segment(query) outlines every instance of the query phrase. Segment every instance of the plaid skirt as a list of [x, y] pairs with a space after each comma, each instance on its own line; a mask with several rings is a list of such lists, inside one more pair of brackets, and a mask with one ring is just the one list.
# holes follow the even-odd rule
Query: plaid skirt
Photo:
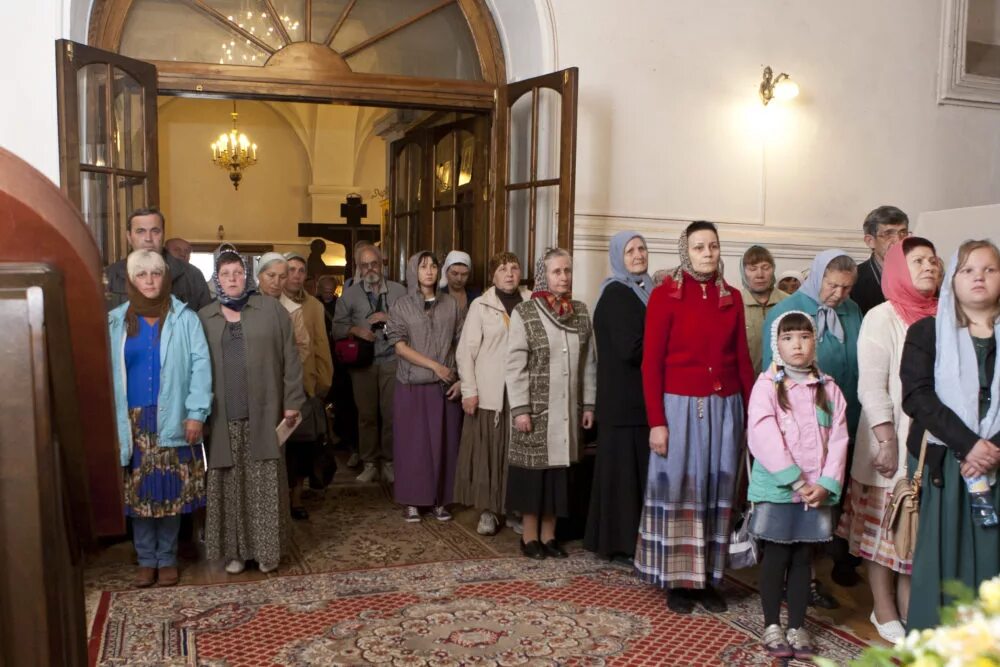
[[743, 441], [744, 410], [741, 395], [726, 396], [690, 397], [666, 394], [664, 402], [669, 430], [668, 452], [666, 458], [651, 452], [644, 503], [634, 564], [643, 581], [665, 588], [703, 588], [721, 583], [727, 562], [737, 470]]
[[885, 513], [887, 499], [892, 489], [863, 484], [851, 479], [836, 534], [848, 541], [850, 553], [888, 568], [895, 572], [907, 575], [911, 574], [913, 561], [900, 558], [895, 551], [894, 543], [886, 530], [882, 528], [881, 523]]

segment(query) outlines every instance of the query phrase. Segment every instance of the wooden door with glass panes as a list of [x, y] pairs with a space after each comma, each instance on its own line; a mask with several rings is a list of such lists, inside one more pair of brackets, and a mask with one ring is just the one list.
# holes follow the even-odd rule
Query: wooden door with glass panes
[[558, 246], [573, 252], [578, 69], [570, 68], [502, 86], [497, 111], [500, 135], [498, 145], [495, 217], [503, 232], [494, 239], [493, 248], [513, 251], [522, 260], [523, 278], [532, 279], [536, 259], [550, 246]]
[[56, 45], [60, 159], [60, 171], [62, 188], [79, 209], [96, 240], [104, 262], [110, 264], [126, 256], [128, 250], [125, 233], [127, 217], [132, 210], [158, 203], [156, 118], [157, 78], [156, 67], [150, 64], [66, 40], [57, 40]]

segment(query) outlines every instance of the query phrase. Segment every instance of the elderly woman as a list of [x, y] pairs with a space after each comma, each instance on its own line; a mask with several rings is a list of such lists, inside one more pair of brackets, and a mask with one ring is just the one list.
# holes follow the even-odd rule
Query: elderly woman
[[458, 403], [461, 390], [455, 369], [455, 348], [460, 332], [458, 303], [449, 295], [440, 293], [436, 289], [440, 271], [439, 263], [431, 252], [416, 253], [408, 262], [407, 278], [408, 294], [396, 300], [390, 308], [386, 334], [399, 359], [393, 401], [393, 447], [395, 466], [394, 496], [397, 503], [405, 506], [404, 519], [408, 522], [419, 522], [421, 508], [431, 508], [435, 518], [441, 522], [452, 519], [446, 507], [452, 500], [456, 465], [462, 425], [462, 410]]
[[208, 504], [205, 541], [208, 559], [226, 558], [226, 571], [233, 575], [242, 572], [248, 560], [255, 560], [263, 573], [277, 569], [288, 537], [288, 492], [281, 445], [275, 429], [279, 425], [293, 429], [305, 398], [302, 382], [302, 368], [293, 337], [291, 319], [278, 301], [248, 291], [247, 269], [240, 255], [226, 245], [216, 251], [214, 281], [219, 302], [207, 305], [199, 313], [209, 343], [215, 387], [209, 443]]
[[[857, 276], [857, 266], [854, 260], [839, 248], [820, 252], [814, 260], [808, 277], [797, 292], [773, 307], [766, 320], [762, 342], [762, 367], [768, 368], [772, 362], [771, 340], [771, 326], [777, 317], [790, 310], [799, 310], [812, 316], [817, 324], [817, 363], [824, 372], [832, 376], [843, 392], [847, 405], [848, 432], [853, 436], [857, 431], [861, 409], [858, 397], [858, 339], [862, 317], [859, 307], [849, 297]], [[828, 546], [828, 552], [834, 561], [832, 579], [841, 586], [853, 586], [861, 579], [854, 569], [860, 560], [850, 555], [847, 542], [842, 537], [836, 537]], [[853, 454], [853, 442], [849, 448], [847, 467], [851, 469]], [[818, 582], [813, 581], [814, 591], [819, 592]]]
[[727, 605], [715, 588], [721, 583], [727, 559], [737, 471], [742, 450], [745, 408], [755, 379], [747, 345], [741, 294], [724, 281], [719, 238], [714, 224], [698, 220], [690, 224], [677, 242], [681, 266], [652, 294], [647, 310], [642, 366], [643, 387], [652, 451], [635, 565], [644, 581], [669, 589], [668, 608], [677, 613], [692, 613], [696, 601], [712, 612], [725, 611]]
[[584, 303], [572, 299], [572, 258], [566, 250], [551, 247], [536, 262], [534, 290], [529, 301], [517, 305], [511, 315], [506, 366], [506, 382], [513, 424], [508, 456], [509, 465], [506, 504], [507, 510], [522, 513], [522, 553], [529, 558], [566, 557], [566, 553], [555, 539], [556, 517], [569, 515], [568, 466], [579, 459], [581, 428], [592, 427], [596, 394], [596, 355], [590, 316]]
[[[995, 480], [1000, 461], [1000, 372], [997, 349], [1000, 338], [1000, 251], [990, 241], [966, 241], [951, 260], [942, 286], [936, 316], [919, 320], [908, 328], [901, 363], [903, 409], [913, 420], [906, 442], [911, 455], [918, 456], [924, 431], [928, 430], [926, 466], [920, 504], [918, 536], [913, 562], [913, 579], [907, 623], [908, 630], [929, 628], [938, 624], [940, 607], [950, 601], [941, 588], [944, 582], [956, 580], [975, 590], [983, 580], [1000, 575], [1000, 529], [982, 524], [982, 512], [1000, 512], [1000, 489]], [[974, 508], [967, 484], [969, 479], [987, 476], [981, 505]]]
[[765, 370], [762, 366], [761, 342], [765, 320], [773, 307], [789, 296], [776, 287], [775, 270], [775, 261], [770, 251], [763, 246], [753, 245], [743, 254], [741, 265], [741, 278], [743, 286], [741, 293], [743, 302], [748, 344], [755, 374]]
[[207, 343], [197, 315], [171, 293], [170, 273], [160, 252], [139, 249], [128, 256], [126, 263], [128, 301], [108, 313], [115, 403], [121, 464], [124, 468], [125, 512], [131, 519], [139, 567], [135, 579], [135, 586], [170, 586], [178, 583], [177, 546], [181, 515], [205, 505], [205, 486], [201, 444], [203, 425], [211, 409], [212, 380]]
[[644, 237], [636, 232], [624, 231], [618, 233], [610, 240], [609, 257], [612, 275], [603, 282], [594, 313], [594, 332], [597, 354], [597, 455], [584, 544], [585, 548], [606, 558], [623, 557], [630, 559], [634, 554], [645, 489], [649, 458], [649, 432], [643, 399], [641, 368], [646, 307], [652, 290], [652, 279], [648, 272], [648, 250]]
[[456, 352], [456, 359], [461, 382], [462, 406], [465, 413], [456, 474], [454, 498], [456, 502], [482, 509], [477, 529], [481, 535], [496, 535], [504, 509], [508, 465], [507, 461], [510, 430], [509, 403], [506, 396], [505, 369], [510, 317], [516, 305], [530, 298], [530, 291], [520, 287], [521, 267], [517, 255], [503, 251], [491, 258], [489, 264], [493, 285], [470, 305]]
[[899, 371], [907, 329], [912, 324], [935, 313], [941, 277], [940, 265], [933, 244], [923, 238], [910, 237], [890, 249], [885, 258], [881, 280], [882, 289], [888, 301], [871, 309], [862, 322], [858, 342], [859, 384], [858, 391], [862, 412], [855, 442], [855, 451], [848, 494], [837, 535], [848, 539], [851, 554], [864, 558], [875, 605], [870, 619], [883, 639], [893, 642], [905, 635], [900, 612], [905, 615], [909, 600], [911, 561], [897, 555], [891, 537], [881, 524], [888, 505], [888, 497], [897, 481], [907, 474], [905, 445], [910, 427], [910, 419], [902, 410], [902, 391]]

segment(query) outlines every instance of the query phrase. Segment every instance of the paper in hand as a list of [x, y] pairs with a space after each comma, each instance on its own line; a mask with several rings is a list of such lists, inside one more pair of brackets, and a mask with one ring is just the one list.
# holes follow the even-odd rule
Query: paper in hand
[[276, 435], [277, 433], [279, 447], [281, 447], [295, 430], [299, 424], [299, 420], [297, 419], [290, 423], [287, 419], [282, 419], [276, 428]]

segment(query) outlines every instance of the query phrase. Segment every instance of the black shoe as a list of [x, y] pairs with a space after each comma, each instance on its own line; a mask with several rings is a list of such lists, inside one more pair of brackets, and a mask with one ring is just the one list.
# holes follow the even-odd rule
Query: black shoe
[[680, 614], [691, 614], [695, 606], [695, 600], [691, 597], [690, 592], [685, 589], [679, 589], [675, 588], [669, 590], [668, 595], [667, 606], [672, 612]]
[[711, 587], [707, 587], [698, 593], [698, 598], [705, 610], [714, 613], [723, 613], [729, 610], [725, 601], [718, 591]]
[[291, 517], [296, 520], [307, 520], [309, 517], [308, 511], [303, 507], [299, 506], [300, 507], [291, 507]]
[[529, 558], [537, 560], [542, 560], [546, 558], [546, 551], [541, 542], [536, 540], [526, 543], [521, 540], [520, 545], [521, 551], [523, 555]]
[[831, 573], [831, 579], [838, 585], [844, 587], [852, 587], [858, 584], [862, 579], [855, 569], [851, 562], [845, 559], [834, 563]]
[[826, 609], [837, 609], [840, 605], [832, 595], [823, 590], [818, 580], [814, 579], [810, 583], [810, 590], [808, 606]]
[[554, 558], [567, 558], [568, 556], [567, 552], [561, 547], [555, 539], [551, 539], [543, 544], [543, 546], [546, 556]]

